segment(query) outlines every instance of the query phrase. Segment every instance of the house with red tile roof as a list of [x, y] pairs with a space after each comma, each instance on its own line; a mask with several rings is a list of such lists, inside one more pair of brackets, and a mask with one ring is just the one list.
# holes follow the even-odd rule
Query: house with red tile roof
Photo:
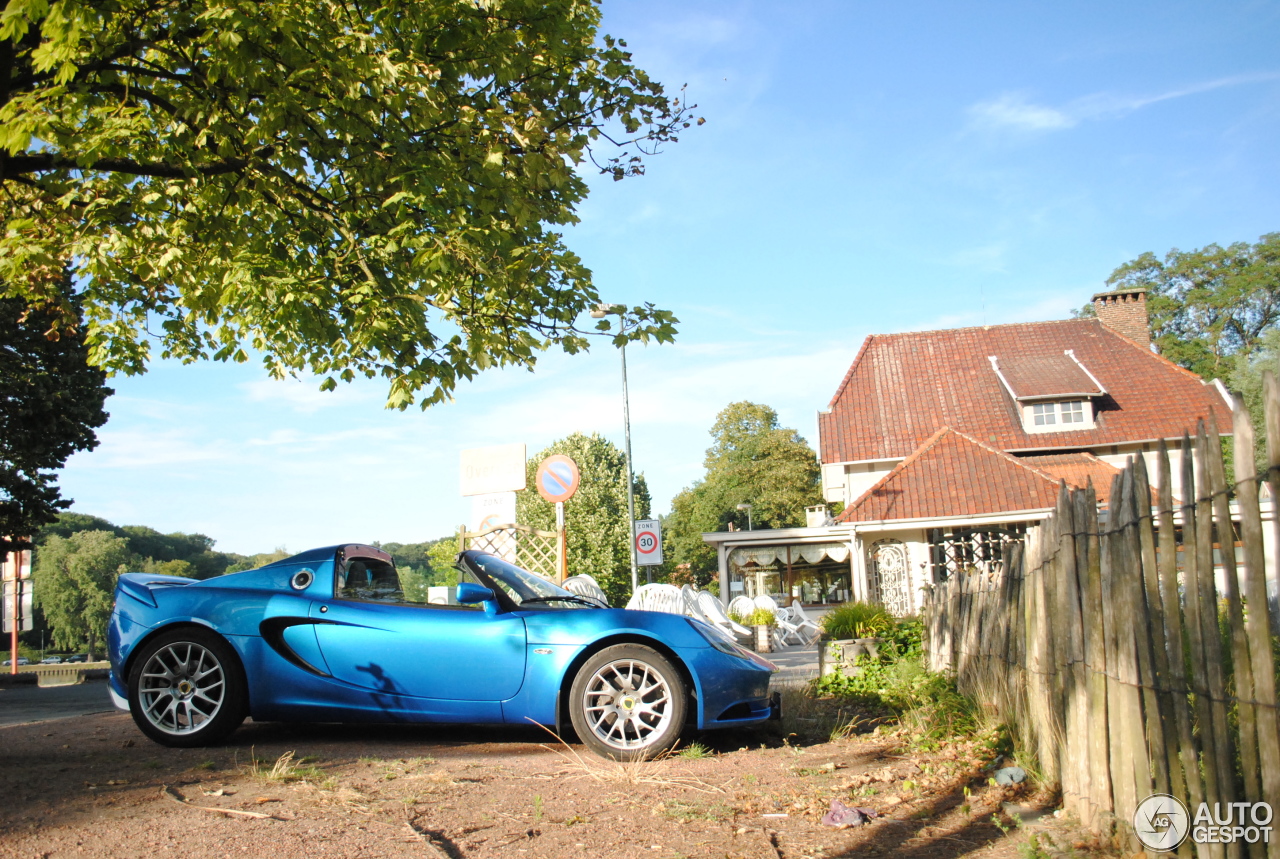
[[816, 609], [852, 598], [879, 601], [900, 615], [914, 612], [920, 603], [920, 588], [961, 571], [1000, 564], [1028, 525], [1044, 517], [1056, 502], [1061, 480], [1076, 488], [1092, 483], [1105, 505], [1113, 477], [1130, 457], [1145, 457], [1154, 486], [1158, 483], [1156, 455], [1162, 442], [1173, 452], [1172, 492], [1180, 498], [1180, 439], [1202, 419], [1229, 431], [1232, 400], [1219, 383], [1210, 383], [1151, 351], [1144, 290], [1095, 294], [1093, 318], [868, 336], [818, 422], [824, 498], [842, 512], [819, 527], [772, 532], [708, 534], [703, 538], [720, 549], [722, 592], [727, 595], [766, 593]]

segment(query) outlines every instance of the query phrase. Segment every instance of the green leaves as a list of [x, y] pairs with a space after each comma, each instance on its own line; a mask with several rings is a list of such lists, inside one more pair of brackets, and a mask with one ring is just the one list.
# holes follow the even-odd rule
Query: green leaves
[[[307, 372], [329, 380], [344, 372], [387, 381], [391, 406], [438, 402], [486, 366], [534, 366], [539, 353], [555, 346], [574, 353], [588, 344], [577, 318], [599, 300], [588, 272], [553, 227], [572, 222], [588, 188], [575, 167], [589, 157], [602, 172], [622, 178], [643, 172], [642, 153], [653, 153], [686, 126], [689, 106], [668, 98], [617, 43], [597, 41], [598, 7], [582, 0], [512, 0], [496, 5], [447, 0], [353, 2], [210, 0], [158, 5], [138, 0], [12, 1], [0, 18], [9, 91], [0, 92], [4, 232], [0, 237], [0, 281], [6, 294], [64, 307], [41, 268], [72, 261], [83, 298], [93, 359], [112, 372], [141, 373], [153, 352], [186, 360], [243, 360], [252, 348], [275, 374]], [[614, 340], [670, 341], [676, 319], [647, 304], [635, 309], [638, 326]]]
[[59, 330], [60, 318], [17, 299], [0, 299], [0, 426], [0, 552], [6, 552], [56, 517], [56, 512], [71, 503], [61, 499], [52, 471], [60, 469], [72, 453], [97, 447], [95, 429], [107, 421], [103, 405], [111, 389], [104, 386], [105, 373], [87, 364], [87, 349], [78, 330]]
[[1154, 341], [1165, 357], [1210, 379], [1229, 375], [1234, 367], [1231, 356], [1251, 351], [1263, 333], [1280, 322], [1280, 232], [1263, 235], [1255, 245], [1239, 242], [1224, 248], [1214, 244], [1186, 253], [1173, 248], [1162, 261], [1149, 252], [1117, 268], [1106, 282], [1117, 288], [1147, 287], [1147, 304]]
[[122, 567], [126, 568], [132, 559], [126, 540], [104, 530], [79, 531], [67, 538], [52, 536], [45, 541], [36, 557], [36, 565], [33, 571], [35, 600], [42, 607], [54, 632], [54, 640], [63, 648], [77, 648], [87, 639], [91, 654], [95, 649], [95, 643], [105, 639], [107, 621], [111, 613], [115, 584]]
[[701, 538], [701, 533], [725, 530], [731, 524], [744, 531], [748, 526], [747, 514], [737, 509], [738, 504], [752, 504], [751, 524], [755, 529], [797, 527], [805, 525], [805, 507], [821, 503], [820, 474], [816, 455], [795, 430], [779, 427], [777, 413], [768, 406], [743, 401], [730, 404], [720, 412], [711, 431], [713, 443], [705, 455], [706, 476], [680, 492], [672, 501], [672, 514], [663, 522], [667, 532], [664, 550], [677, 563], [688, 563], [703, 582], [716, 568], [715, 552]]
[[[528, 460], [528, 489], [517, 494], [517, 522], [543, 530], [555, 530], [555, 506], [543, 500], [534, 487], [536, 467], [548, 456], [557, 453], [569, 456], [578, 465], [581, 477], [579, 489], [565, 505], [569, 575], [584, 573], [592, 575], [606, 592], [612, 605], [624, 605], [631, 594], [630, 567], [631, 530], [628, 524], [626, 467], [623, 451], [599, 435], [575, 433], [554, 443]], [[636, 518], [649, 518], [650, 498], [644, 475], [636, 475], [634, 489]]]

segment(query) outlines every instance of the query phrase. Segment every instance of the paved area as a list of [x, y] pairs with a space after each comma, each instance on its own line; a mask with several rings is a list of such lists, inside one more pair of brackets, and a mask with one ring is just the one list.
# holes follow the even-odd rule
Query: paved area
[[0, 727], [47, 720], [70, 717], [115, 710], [108, 695], [107, 684], [104, 680], [94, 680], [80, 684], [47, 687], [31, 686], [0, 687]]

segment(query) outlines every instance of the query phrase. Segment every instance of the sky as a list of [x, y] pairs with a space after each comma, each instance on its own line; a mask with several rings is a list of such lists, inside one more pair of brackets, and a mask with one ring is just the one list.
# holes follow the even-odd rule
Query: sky
[[[868, 334], [1064, 318], [1102, 289], [1114, 268], [1140, 254], [1254, 240], [1280, 227], [1280, 2], [1031, 4], [1018, 2], [737, 2], [604, 0], [604, 31], [625, 38], [637, 64], [673, 90], [684, 84], [704, 123], [648, 161], [646, 176], [619, 182], [598, 178], [566, 240], [590, 268], [606, 302], [654, 303], [680, 318], [677, 343], [627, 348], [633, 456], [662, 515], [675, 494], [698, 479], [716, 413], [735, 400], [765, 403], [817, 449], [816, 413], [825, 407]], [[451, 534], [470, 517], [470, 501], [459, 494], [459, 455], [466, 448], [523, 442], [530, 456], [575, 430], [623, 442], [621, 373], [618, 350], [603, 342], [584, 355], [546, 354], [534, 371], [491, 371], [457, 389], [453, 402], [421, 412], [385, 410], [385, 388], [365, 381], [321, 394], [314, 379], [272, 381], [255, 365], [155, 363], [145, 376], [115, 378], [98, 449], [73, 455], [59, 481], [74, 510], [126, 524], [209, 535], [220, 550], [247, 554], [352, 541], [415, 542]]]

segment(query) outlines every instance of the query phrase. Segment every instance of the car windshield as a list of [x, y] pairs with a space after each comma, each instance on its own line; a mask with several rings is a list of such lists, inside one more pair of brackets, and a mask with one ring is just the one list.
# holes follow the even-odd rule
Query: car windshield
[[466, 560], [501, 588], [517, 606], [548, 606], [562, 608], [600, 607], [596, 601], [574, 594], [542, 577], [495, 556], [479, 552], [466, 554]]

